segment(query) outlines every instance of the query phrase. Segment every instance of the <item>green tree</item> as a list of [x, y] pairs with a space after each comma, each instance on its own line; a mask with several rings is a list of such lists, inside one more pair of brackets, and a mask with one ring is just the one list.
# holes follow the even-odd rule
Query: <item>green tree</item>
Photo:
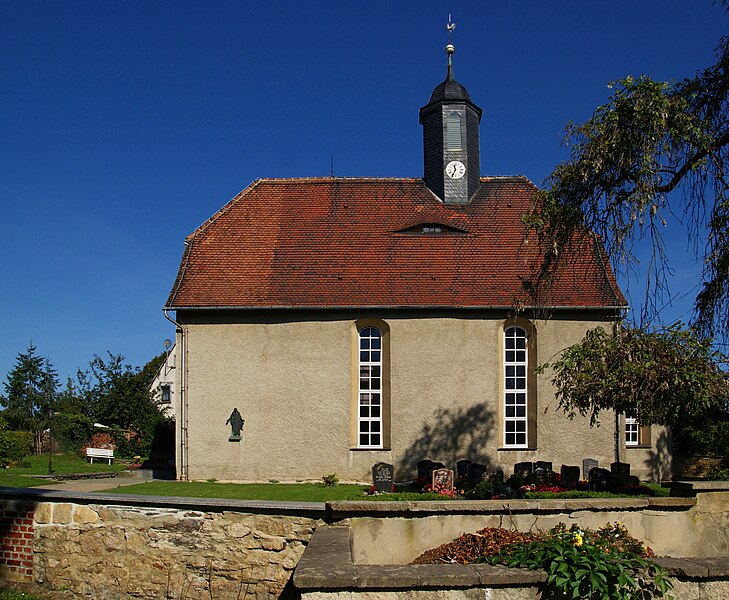
[[[125, 362], [125, 357], [107, 352], [106, 359], [94, 354], [87, 371], [78, 371], [77, 376], [78, 384], [76, 389], [91, 417], [97, 422], [125, 430], [133, 430], [140, 434], [142, 450], [148, 450], [154, 436], [155, 430], [164, 417], [150, 392], [149, 387], [165, 355], [153, 358], [143, 369], [135, 368]], [[121, 446], [125, 442], [117, 438], [116, 443]]]
[[720, 367], [728, 358], [712, 347], [712, 342], [678, 325], [651, 331], [639, 328], [624, 328], [614, 334], [599, 328], [588, 331], [584, 339], [563, 352], [559, 359], [550, 364], [540, 365], [538, 372], [552, 371], [552, 381], [557, 390], [556, 395], [560, 407], [571, 417], [577, 414], [590, 416], [591, 425], [598, 423], [601, 410], [614, 410], [623, 414], [632, 414], [643, 424], [679, 425], [694, 420], [720, 408], [729, 400], [729, 375]]
[[605, 105], [598, 108], [586, 123], [567, 126], [566, 143], [570, 150], [570, 158], [555, 169], [527, 222], [538, 230], [545, 252], [543, 261], [529, 287], [538, 300], [544, 302], [549, 293], [549, 284], [555, 271], [569, 254], [568, 250], [580, 237], [577, 232], [591, 231], [599, 236], [616, 271], [629, 272], [636, 264], [635, 247], [640, 240], [649, 239], [653, 249], [646, 289], [648, 316], [656, 307], [657, 301], [669, 292], [670, 269], [667, 264], [663, 234], [668, 224], [686, 227], [703, 266], [702, 286], [695, 300], [695, 324], [702, 335], [729, 338], [729, 193], [729, 38], [723, 38], [717, 48], [715, 64], [678, 83], [659, 82], [645, 76], [635, 78], [627, 77], [611, 85], [614, 91]]
[[4, 408], [3, 415], [9, 427], [14, 429], [37, 430], [47, 426], [49, 411], [54, 405], [58, 383], [57, 374], [49, 359], [42, 359], [36, 352], [36, 347], [30, 342], [25, 353], [19, 353], [13, 368], [8, 374], [4, 384], [6, 396], [0, 396], [0, 402]]

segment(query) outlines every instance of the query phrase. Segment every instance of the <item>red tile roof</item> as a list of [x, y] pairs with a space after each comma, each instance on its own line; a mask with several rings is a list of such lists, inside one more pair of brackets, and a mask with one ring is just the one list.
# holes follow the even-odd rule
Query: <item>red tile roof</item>
[[[180, 268], [166, 307], [174, 309], [197, 307], [460, 307], [511, 306], [518, 301], [527, 301], [521, 279], [530, 275], [539, 254], [533, 237], [525, 244], [522, 217], [531, 207], [536, 187], [524, 177], [484, 177], [478, 192], [468, 205], [444, 205], [427, 188], [421, 179], [315, 178], [307, 179], [261, 179], [250, 185], [188, 237]], [[589, 307], [622, 306], [626, 304], [608, 265], [600, 259], [593, 243], [586, 243], [557, 277], [549, 299], [552, 306]], [[441, 233], [417, 233], [424, 226], [444, 226]]]

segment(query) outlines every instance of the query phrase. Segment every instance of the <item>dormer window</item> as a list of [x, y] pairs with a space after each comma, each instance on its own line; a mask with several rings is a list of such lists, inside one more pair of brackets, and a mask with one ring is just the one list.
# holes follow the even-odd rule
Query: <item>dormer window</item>
[[448, 234], [464, 234], [468, 232], [465, 230], [438, 222], [425, 222], [394, 232], [400, 234], [425, 234], [429, 235]]

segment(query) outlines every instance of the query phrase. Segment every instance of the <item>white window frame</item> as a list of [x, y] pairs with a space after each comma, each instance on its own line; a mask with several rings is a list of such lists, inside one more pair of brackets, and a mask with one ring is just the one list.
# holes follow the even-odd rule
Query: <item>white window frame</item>
[[625, 417], [625, 442], [626, 446], [636, 446], [640, 445], [640, 426], [637, 419], [633, 416], [627, 415]]
[[[502, 399], [503, 405], [503, 447], [508, 448], [527, 448], [529, 441], [528, 412], [528, 335], [526, 330], [518, 326], [509, 326], [504, 330], [503, 339], [504, 343], [503, 366], [502, 374], [504, 395]], [[517, 440], [523, 436], [523, 442]]]
[[357, 448], [381, 449], [384, 447], [383, 430], [383, 338], [382, 332], [378, 327], [366, 326], [358, 331], [358, 401], [357, 409], [358, 413]]

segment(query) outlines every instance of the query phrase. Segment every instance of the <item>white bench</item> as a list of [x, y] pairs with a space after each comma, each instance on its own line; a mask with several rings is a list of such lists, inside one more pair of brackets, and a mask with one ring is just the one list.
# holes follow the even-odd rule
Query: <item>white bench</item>
[[113, 459], [113, 455], [114, 451], [111, 449], [88, 447], [86, 449], [86, 455], [90, 460], [92, 464], [95, 458], [99, 458], [108, 460], [108, 464], [111, 465]]

